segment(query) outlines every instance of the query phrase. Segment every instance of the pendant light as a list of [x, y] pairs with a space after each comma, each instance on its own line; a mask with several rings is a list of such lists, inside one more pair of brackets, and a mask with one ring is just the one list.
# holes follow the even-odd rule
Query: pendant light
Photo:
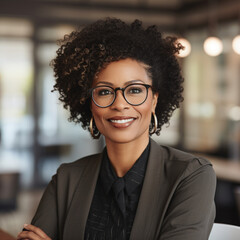
[[232, 43], [232, 47], [235, 53], [239, 54], [240, 56], [240, 34], [238, 35], [234, 38]]
[[184, 48], [184, 49], [179, 51], [181, 52], [178, 54], [178, 58], [179, 57], [183, 58], [188, 56], [191, 52], [191, 45], [189, 41], [185, 38], [178, 38], [178, 40], [177, 40]]
[[209, 0], [209, 12], [208, 10], [209, 18], [208, 16], [209, 22], [209, 36], [204, 42], [204, 43], [203, 47], [205, 52], [210, 56], [217, 56], [221, 54], [223, 50], [223, 45], [221, 40], [217, 37], [216, 36], [217, 18], [217, 0]]
[[223, 49], [223, 45], [221, 40], [219, 38], [212, 36], [210, 37], [208, 37], [204, 42], [204, 46], [203, 44], [204, 50], [209, 56], [217, 56], [221, 54]]
[[239, 34], [233, 39], [232, 43], [232, 47], [235, 53], [239, 54], [240, 56], [240, 14], [239, 12], [238, 23], [238, 32]]
[[186, 33], [187, 25], [185, 24], [183, 25], [180, 21], [178, 24], [178, 34], [176, 34], [180, 37], [177, 38], [177, 42], [181, 44], [184, 48], [185, 49], [180, 50], [178, 54], [177, 55], [178, 57], [183, 58], [187, 57], [191, 52], [191, 45], [189, 41], [188, 41], [186, 37]]

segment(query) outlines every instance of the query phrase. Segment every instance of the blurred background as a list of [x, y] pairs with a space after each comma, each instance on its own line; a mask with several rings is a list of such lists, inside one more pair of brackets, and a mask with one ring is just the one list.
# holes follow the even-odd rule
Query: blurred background
[[58, 101], [58, 95], [51, 92], [54, 82], [53, 72], [49, 64], [58, 47], [56, 41], [73, 30], [104, 17], [116, 17], [131, 23], [136, 18], [142, 20], [146, 26], [156, 23], [165, 35], [175, 35], [186, 47], [178, 57], [183, 70], [185, 81], [184, 102], [179, 110], [174, 113], [170, 125], [165, 127], [159, 137], [153, 138], [160, 143], [168, 145], [206, 157], [212, 162], [218, 178], [216, 196], [217, 217], [216, 222], [240, 225], [240, 0], [82, 0], [0, 0], [0, 228], [15, 236], [20, 231], [23, 224], [30, 222], [45, 187], [61, 163], [73, 161], [86, 155], [101, 151], [104, 145], [103, 139], [92, 140], [89, 133], [79, 126], [67, 121], [68, 113]]

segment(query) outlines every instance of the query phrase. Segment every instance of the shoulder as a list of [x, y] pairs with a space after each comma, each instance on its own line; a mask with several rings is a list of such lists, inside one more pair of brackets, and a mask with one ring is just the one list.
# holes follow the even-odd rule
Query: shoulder
[[206, 172], [214, 177], [215, 177], [215, 174], [213, 170], [211, 162], [208, 160], [199, 156], [176, 149], [168, 146], [164, 146], [160, 145], [154, 141], [152, 139], [151, 141], [151, 148], [153, 155], [158, 156], [159, 156], [159, 160], [164, 166], [165, 171], [169, 172], [169, 173], [180, 176], [181, 174], [181, 178], [187, 177], [188, 176], [194, 173], [199, 172], [205, 171]]
[[85, 171], [98, 168], [100, 165], [102, 157], [102, 153], [98, 153], [98, 154], [89, 155], [70, 163], [64, 163], [59, 167], [57, 171], [57, 175], [67, 175], [69, 174], [74, 175], [74, 173], [78, 175], [82, 172]]
[[69, 163], [65, 163], [61, 165], [58, 169], [56, 174], [52, 177], [52, 182], [51, 180], [50, 185], [56, 190], [59, 195], [59, 196], [63, 196], [68, 195], [68, 198], [71, 199], [73, 195], [76, 190], [76, 188], [81, 182], [83, 186], [85, 183], [88, 188], [92, 183], [96, 179], [99, 172], [100, 166], [101, 166], [102, 154], [100, 153], [101, 154], [96, 154], [84, 157], [73, 162]]

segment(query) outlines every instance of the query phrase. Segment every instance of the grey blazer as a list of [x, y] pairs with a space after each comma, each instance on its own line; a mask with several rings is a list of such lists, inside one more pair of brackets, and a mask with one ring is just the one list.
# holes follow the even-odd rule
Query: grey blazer
[[[178, 150], [168, 147], [160, 146], [151, 139], [151, 145], [149, 158], [146, 173], [130, 238], [132, 240], [207, 240], [213, 224], [215, 216], [215, 211], [214, 198], [216, 183], [216, 177], [211, 164], [206, 160]], [[84, 239], [84, 231], [96, 184], [101, 164], [102, 154], [91, 155], [71, 163], [61, 165], [49, 184], [44, 193], [36, 213], [32, 221], [33, 224], [39, 227], [49, 235], [52, 239], [67, 240], [80, 240]]]

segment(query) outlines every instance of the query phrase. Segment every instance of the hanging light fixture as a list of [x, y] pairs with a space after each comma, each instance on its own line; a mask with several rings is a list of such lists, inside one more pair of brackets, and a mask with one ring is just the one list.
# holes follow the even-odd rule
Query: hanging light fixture
[[217, 15], [216, 17], [217, 11], [217, 0], [209, 0], [209, 13], [208, 11], [209, 17], [209, 36], [204, 42], [203, 47], [205, 52], [210, 56], [217, 56], [221, 54], [223, 50], [223, 44], [221, 40], [215, 35], [216, 31], [217, 21]]
[[181, 44], [184, 48], [185, 49], [179, 51], [181, 52], [178, 54], [178, 58], [179, 57], [183, 58], [188, 56], [191, 52], [191, 45], [189, 41], [187, 39], [183, 38], [180, 38], [177, 40], [180, 44], [181, 42]]
[[233, 39], [232, 43], [232, 47], [235, 52], [236, 53], [240, 55], [240, 35], [238, 35]]
[[239, 11], [238, 22], [238, 32], [239, 34], [233, 39], [232, 43], [232, 47], [235, 53], [236, 53], [240, 55], [240, 13]]
[[179, 37], [177, 38], [177, 42], [181, 44], [184, 48], [185, 49], [181, 49], [177, 55], [178, 57], [183, 58], [187, 57], [191, 52], [191, 45], [189, 41], [184, 37], [185, 35], [185, 31], [187, 27], [187, 25], [185, 22], [184, 24], [180, 22], [177, 24], [179, 24], [178, 27], [178, 31]]
[[219, 38], [215, 37], [208, 37], [204, 42], [204, 50], [208, 55], [213, 56], [217, 56], [221, 54], [223, 49], [223, 45], [221, 40]]

